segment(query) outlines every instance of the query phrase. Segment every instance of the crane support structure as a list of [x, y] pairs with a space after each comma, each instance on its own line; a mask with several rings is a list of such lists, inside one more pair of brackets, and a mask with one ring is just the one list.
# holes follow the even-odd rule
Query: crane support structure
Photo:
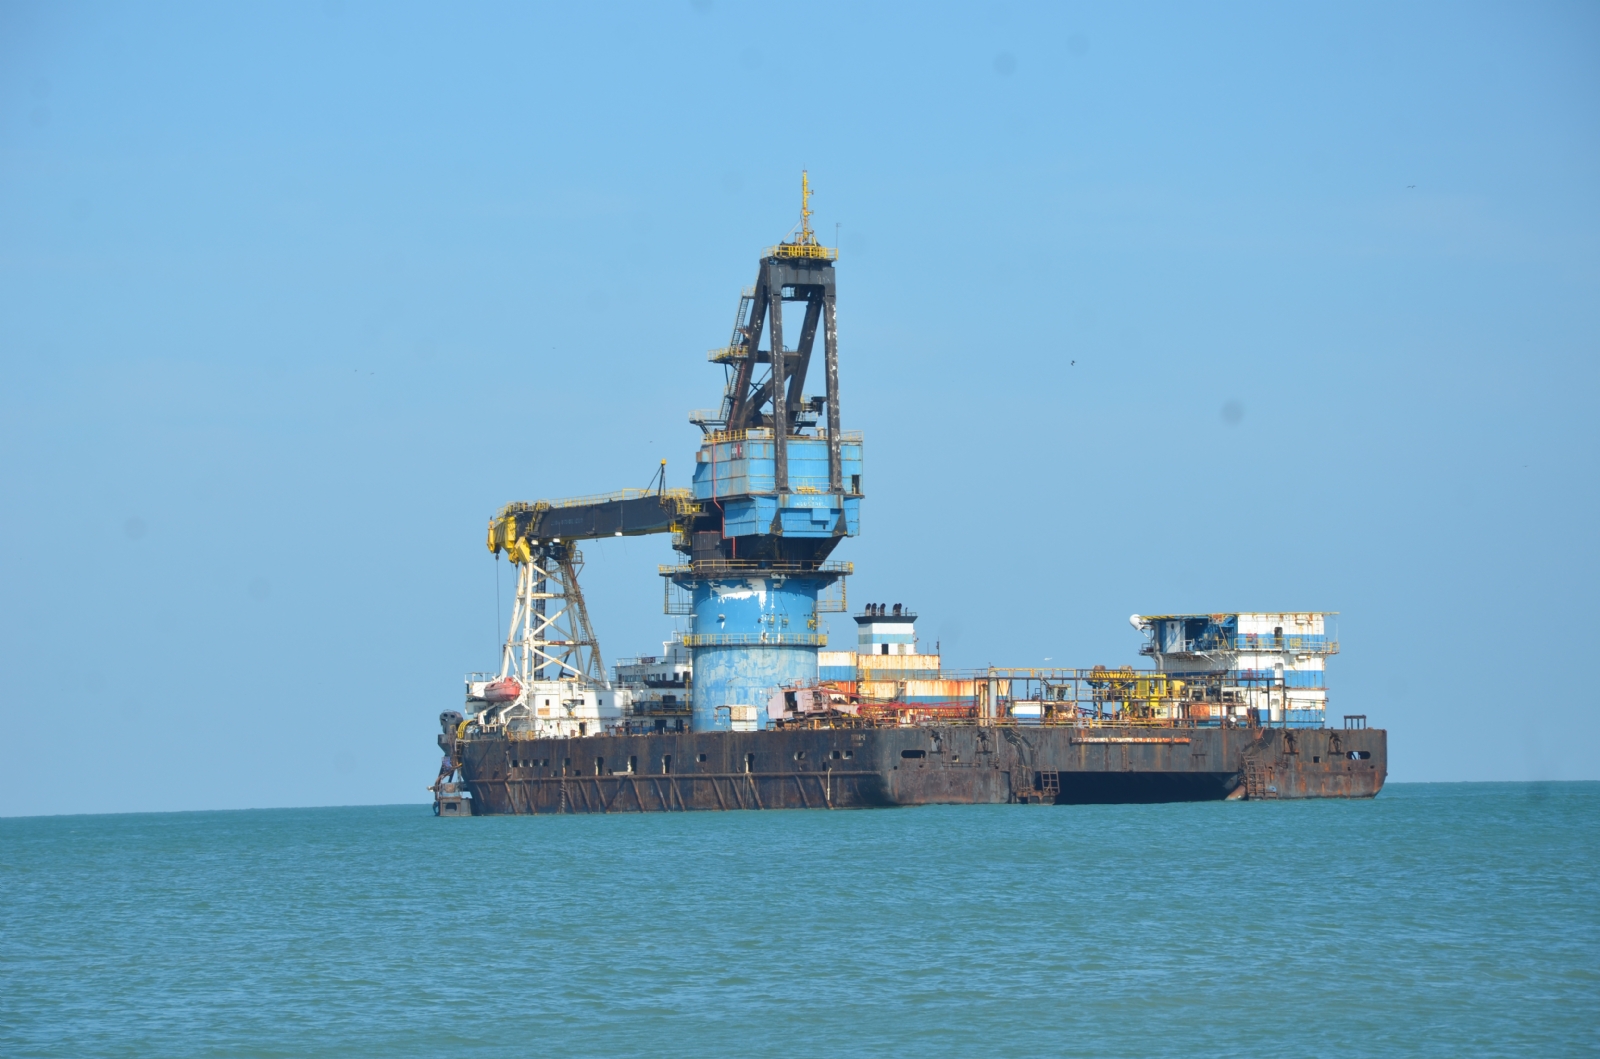
[[518, 570], [518, 585], [499, 676], [515, 676], [523, 686], [540, 679], [577, 680], [597, 686], [607, 686], [602, 656], [577, 579], [583, 560], [575, 541], [676, 532], [683, 535], [685, 524], [701, 510], [688, 489], [667, 489], [664, 485], [664, 461], [658, 489], [627, 489], [597, 496], [507, 504], [488, 524], [487, 548], [497, 556], [503, 551]]
[[[772, 429], [775, 446], [775, 492], [789, 493], [787, 441], [801, 426], [803, 395], [819, 322], [824, 326], [825, 396], [813, 399], [808, 411], [827, 410], [828, 492], [843, 492], [840, 443], [835, 272], [836, 249], [820, 246], [810, 226], [809, 178], [803, 173], [801, 221], [796, 239], [768, 249], [760, 262], [755, 285], [741, 302], [733, 339], [716, 359], [733, 367], [724, 402], [724, 429], [731, 432], [763, 427]], [[804, 303], [804, 312], [795, 349], [785, 349], [783, 307], [785, 301]], [[757, 366], [771, 365], [767, 378], [757, 382]], [[768, 331], [770, 350], [759, 349], [764, 329]]]

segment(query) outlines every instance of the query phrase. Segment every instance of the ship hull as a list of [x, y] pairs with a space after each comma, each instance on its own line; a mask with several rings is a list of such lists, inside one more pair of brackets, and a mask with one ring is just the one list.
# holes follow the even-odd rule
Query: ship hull
[[1166, 727], [1011, 727], [939, 726], [892, 728], [785, 729], [753, 732], [694, 732], [543, 740], [478, 733], [455, 744], [471, 815], [750, 809], [861, 808], [933, 804], [1068, 804], [1374, 797], [1386, 780], [1386, 732], [1380, 729], [1170, 728]]

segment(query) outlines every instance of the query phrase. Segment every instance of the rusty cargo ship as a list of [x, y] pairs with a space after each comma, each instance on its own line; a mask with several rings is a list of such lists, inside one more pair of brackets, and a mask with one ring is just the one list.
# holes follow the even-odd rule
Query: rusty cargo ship
[[439, 795], [437, 810], [446, 815], [882, 807], [950, 803], [1072, 804], [1374, 796], [1385, 780], [1384, 733], [1374, 729], [1304, 730], [1274, 728], [1100, 727], [1089, 729], [933, 725], [887, 728], [606, 735], [565, 739], [469, 738], [458, 743], [462, 781]]
[[[941, 803], [1053, 804], [1375, 796], [1386, 780], [1386, 733], [1353, 714], [1330, 725], [1325, 663], [1339, 650], [1330, 612], [1281, 610], [1132, 616], [1141, 637], [1141, 666], [950, 671], [917, 637], [915, 614], [901, 605], [870, 604], [855, 614], [856, 643], [829, 651], [825, 615], [847, 613], [845, 585], [855, 568], [832, 553], [858, 530], [864, 487], [863, 436], [841, 428], [834, 249], [821, 245], [811, 229], [810, 186], [803, 175], [800, 222], [786, 240], [761, 254], [754, 284], [742, 292], [729, 338], [706, 355], [725, 374], [721, 404], [689, 415], [701, 434], [690, 486], [667, 488], [665, 463], [650, 487], [584, 497], [507, 504], [490, 520], [486, 546], [516, 568], [516, 594], [497, 671], [468, 675], [464, 707], [442, 713], [434, 807], [439, 816], [776, 808], [858, 808]], [[582, 543], [655, 534], [669, 537], [676, 558], [660, 567], [666, 614], [679, 622], [660, 654], [605, 666], [578, 581]], [[821, 352], [822, 394], [807, 393], [814, 351]], [[785, 338], [785, 311], [800, 318]]]

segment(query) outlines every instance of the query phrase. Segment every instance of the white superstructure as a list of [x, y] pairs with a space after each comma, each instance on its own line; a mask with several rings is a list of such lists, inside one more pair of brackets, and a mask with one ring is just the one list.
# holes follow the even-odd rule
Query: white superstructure
[[509, 702], [494, 703], [484, 700], [491, 686], [499, 682], [498, 678], [485, 674], [475, 674], [467, 679], [466, 717], [479, 719], [488, 726], [503, 726], [509, 731], [537, 737], [566, 738], [602, 734], [620, 724], [631, 700], [629, 690], [611, 688], [576, 679], [535, 681], [517, 685], [521, 692]]
[[917, 615], [896, 603], [891, 610], [886, 604], [870, 604], [865, 613], [854, 616], [858, 626], [857, 653], [861, 655], [910, 655], [917, 654], [915, 624]]
[[1156, 670], [1169, 673], [1221, 675], [1232, 710], [1241, 718], [1254, 708], [1262, 722], [1291, 727], [1323, 727], [1327, 707], [1326, 658], [1338, 652], [1337, 638], [1328, 633], [1332, 612], [1233, 612], [1201, 615], [1132, 616], [1131, 623], [1149, 637], [1141, 652], [1152, 657]]

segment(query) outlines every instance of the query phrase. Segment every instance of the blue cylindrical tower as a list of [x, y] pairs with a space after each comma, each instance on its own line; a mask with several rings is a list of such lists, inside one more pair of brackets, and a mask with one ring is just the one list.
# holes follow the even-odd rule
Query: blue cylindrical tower
[[825, 586], [843, 574], [836, 572], [777, 573], [752, 570], [750, 577], [694, 579], [687, 586], [692, 593], [693, 630], [684, 638], [693, 651], [693, 729], [698, 730], [759, 730], [767, 725], [767, 699], [780, 687], [818, 679], [817, 650], [826, 642], [817, 618], [818, 595]]

